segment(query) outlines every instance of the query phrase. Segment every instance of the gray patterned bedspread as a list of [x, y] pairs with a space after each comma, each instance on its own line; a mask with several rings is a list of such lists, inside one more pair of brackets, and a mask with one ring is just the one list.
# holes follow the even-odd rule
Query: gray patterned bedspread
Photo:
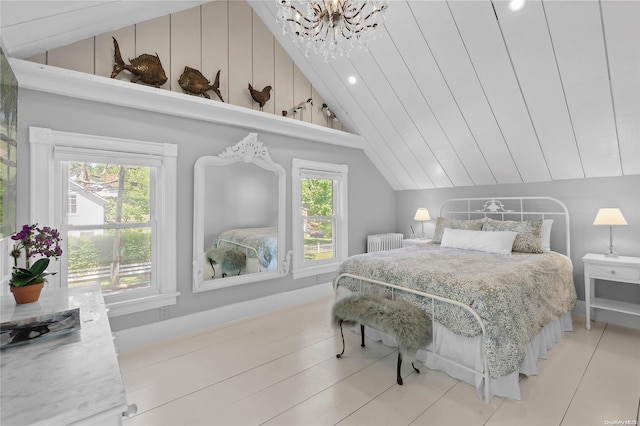
[[[234, 229], [228, 230], [222, 233], [219, 238], [239, 243], [256, 249], [258, 259], [261, 265], [266, 268], [270, 265], [272, 259], [277, 258], [277, 228], [273, 227], [262, 227], [258, 228], [250, 228]], [[218, 247], [231, 247], [238, 248], [238, 246], [224, 241], [218, 241]], [[252, 251], [247, 251], [247, 257], [255, 257]]]
[[[435, 244], [352, 256], [339, 267], [337, 274], [349, 273], [433, 294], [461, 302], [473, 308], [484, 321], [486, 332], [484, 347], [490, 373], [494, 379], [515, 372], [525, 358], [525, 345], [548, 323], [574, 307], [576, 303], [576, 295], [571, 268], [566, 257], [554, 252], [537, 254], [515, 253], [504, 255], [441, 247]], [[461, 308], [442, 302], [436, 302], [435, 319], [453, 332], [468, 337], [478, 335], [481, 330], [474, 318]], [[396, 292], [396, 297], [410, 300], [423, 306], [427, 312], [431, 312], [431, 301], [408, 293]], [[349, 277], [340, 279], [340, 286], [359, 292], [359, 281]], [[371, 284], [362, 284], [362, 291], [374, 291], [388, 293], [391, 289], [381, 290], [379, 286], [373, 290]]]

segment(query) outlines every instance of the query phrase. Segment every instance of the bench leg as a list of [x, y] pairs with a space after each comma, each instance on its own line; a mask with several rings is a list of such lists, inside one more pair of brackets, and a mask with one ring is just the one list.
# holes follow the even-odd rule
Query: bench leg
[[402, 360], [402, 356], [400, 352], [398, 352], [397, 369], [397, 381], [398, 385], [403, 385], [403, 380], [401, 376], [401, 370]]
[[[336, 355], [337, 358], [342, 358], [340, 357], [344, 354], [345, 348], [345, 344], [343, 330], [342, 326], [343, 320], [340, 320], [339, 323], [341, 333], [342, 343], [342, 351], [341, 353]], [[365, 347], [365, 326], [361, 324], [360, 326], [361, 330], [361, 347]]]
[[214, 279], [215, 279], [215, 274], [216, 274], [214, 265], [214, 261], [211, 259], [209, 259], [209, 262], [212, 268], [213, 272], [213, 274], [211, 278]]
[[414, 363], [412, 363], [412, 366], [414, 370], [416, 373], [420, 373], [420, 370], [419, 369], [415, 367]]
[[341, 333], [342, 343], [342, 352], [336, 355], [337, 358], [342, 358], [340, 357], [344, 354], [345, 348], [345, 343], [344, 339], [343, 330], [342, 326], [343, 320], [340, 320], [339, 323]]

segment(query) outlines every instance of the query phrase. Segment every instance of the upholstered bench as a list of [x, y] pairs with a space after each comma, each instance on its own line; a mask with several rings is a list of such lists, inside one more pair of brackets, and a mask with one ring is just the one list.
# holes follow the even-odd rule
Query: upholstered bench
[[246, 267], [246, 255], [244, 252], [237, 249], [225, 247], [221, 247], [219, 248], [212, 248], [206, 252], [206, 257], [213, 270], [213, 278], [215, 278], [216, 270], [216, 266], [220, 269], [222, 278], [230, 274], [239, 275]]
[[334, 302], [332, 309], [332, 318], [334, 325], [339, 326], [341, 332], [343, 348], [341, 353], [336, 355], [339, 359], [344, 354], [345, 348], [344, 337], [342, 327], [343, 322], [350, 324], [360, 324], [362, 340], [361, 346], [364, 347], [365, 325], [372, 327], [391, 336], [395, 339], [398, 346], [397, 377], [397, 383], [402, 386], [401, 367], [403, 360], [412, 362], [413, 369], [419, 374], [419, 370], [413, 365], [416, 351], [431, 342], [432, 334], [431, 320], [424, 310], [418, 306], [403, 300], [393, 300], [377, 294], [355, 293]]

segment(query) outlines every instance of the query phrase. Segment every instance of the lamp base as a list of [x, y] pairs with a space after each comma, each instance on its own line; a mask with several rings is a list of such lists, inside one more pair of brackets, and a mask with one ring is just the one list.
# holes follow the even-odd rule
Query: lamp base
[[605, 254], [604, 252], [605, 257], [610, 257], [614, 258], [619, 256], [618, 255], [615, 250], [615, 247], [613, 246], [609, 246], [605, 252]]

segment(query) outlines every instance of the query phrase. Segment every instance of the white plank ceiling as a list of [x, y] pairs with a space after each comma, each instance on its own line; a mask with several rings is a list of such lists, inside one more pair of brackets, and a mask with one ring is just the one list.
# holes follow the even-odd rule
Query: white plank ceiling
[[[366, 141], [365, 152], [395, 190], [528, 182], [640, 174], [640, 0], [529, 0], [519, 12], [511, 12], [506, 1], [472, 0], [391, 1], [385, 24], [367, 51], [356, 50], [348, 57], [326, 61], [312, 53], [308, 57], [293, 45], [275, 21], [276, 0], [249, 0], [249, 4], [349, 131], [362, 135]], [[197, 6], [204, 1], [1, 1], [2, 40], [10, 56], [22, 58], [138, 22]], [[353, 74], [359, 81], [353, 86], [346, 79]]]

